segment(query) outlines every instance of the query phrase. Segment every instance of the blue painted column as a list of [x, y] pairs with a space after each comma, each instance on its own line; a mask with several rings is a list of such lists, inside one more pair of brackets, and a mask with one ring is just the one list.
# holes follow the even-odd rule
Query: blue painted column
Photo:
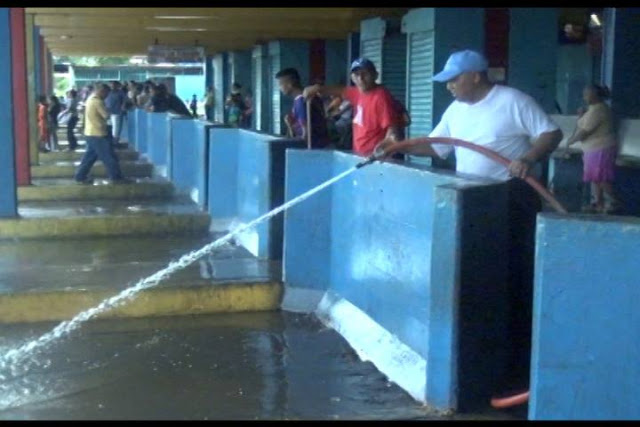
[[213, 60], [213, 56], [208, 54], [205, 58], [204, 68], [205, 70], [205, 91], [207, 90], [206, 89], [213, 86], [213, 66], [212, 62]]
[[232, 83], [237, 82], [242, 85], [245, 93], [248, 90], [252, 90], [251, 75], [251, 50], [246, 50], [244, 51], [234, 51], [228, 53], [228, 66], [229, 80], [230, 84], [227, 86], [230, 88]]
[[[207, 93], [208, 89], [213, 87], [213, 55], [206, 55], [204, 63], [205, 85], [205, 93]], [[208, 119], [213, 120], [213, 114], [212, 107], [205, 107], [206, 110], [205, 115]]]
[[219, 53], [213, 59], [213, 80], [215, 104], [214, 116], [214, 120], [219, 123], [222, 123], [226, 121], [226, 110], [224, 107], [224, 102], [230, 89], [226, 87], [227, 64], [226, 53]]
[[637, 95], [640, 91], [640, 82], [636, 79], [640, 72], [640, 43], [636, 35], [640, 28], [640, 8], [606, 8], [604, 22], [602, 81], [611, 89], [611, 104], [614, 112], [618, 118], [637, 118], [640, 114], [640, 106]]
[[266, 44], [255, 45], [252, 51], [252, 85], [254, 89], [254, 110], [252, 127], [263, 132], [267, 132], [270, 130], [271, 108], [271, 101], [268, 81], [269, 75], [269, 61]]
[[17, 217], [15, 156], [14, 137], [12, 68], [10, 12], [10, 8], [0, 8], [0, 87], [4, 88], [5, 96], [0, 97], [0, 217]]
[[509, 56], [508, 71], [508, 79], [509, 85], [523, 91], [533, 97], [544, 109], [548, 113], [555, 113], [557, 53], [558, 39], [558, 8], [510, 8]]

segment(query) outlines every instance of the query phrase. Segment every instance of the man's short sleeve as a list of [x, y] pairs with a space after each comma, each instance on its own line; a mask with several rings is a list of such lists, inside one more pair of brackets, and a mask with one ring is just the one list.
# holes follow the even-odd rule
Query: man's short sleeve
[[395, 106], [394, 100], [391, 94], [387, 90], [383, 90], [380, 95], [380, 99], [376, 106], [377, 112], [377, 119], [382, 129], [388, 129], [393, 126], [397, 126], [399, 121], [398, 118], [398, 112]]
[[[437, 137], [451, 137], [448, 125], [448, 115], [449, 107], [443, 115], [440, 121], [437, 125], [428, 136], [432, 138]], [[454, 147], [450, 145], [440, 144], [433, 144], [432, 146], [433, 150], [437, 153], [440, 158], [446, 158], [453, 151]]]
[[305, 124], [307, 119], [306, 114], [306, 103], [303, 97], [299, 96], [294, 100], [292, 112], [293, 112], [294, 119]]
[[530, 137], [534, 139], [538, 138], [541, 134], [554, 131], [559, 129], [558, 125], [554, 123], [544, 110], [543, 110], [533, 98], [523, 93], [522, 96], [515, 100], [516, 104], [516, 110], [518, 113], [518, 121]]
[[350, 87], [345, 87], [342, 94], [343, 98], [348, 100], [352, 105], [356, 105], [358, 100], [359, 95], [359, 91], [358, 88], [349, 86]]

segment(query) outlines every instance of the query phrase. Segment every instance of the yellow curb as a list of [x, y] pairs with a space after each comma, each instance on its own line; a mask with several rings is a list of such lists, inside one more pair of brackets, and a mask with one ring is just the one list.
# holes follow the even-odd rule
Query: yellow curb
[[20, 186], [17, 190], [18, 199], [20, 202], [33, 201], [64, 200], [89, 200], [122, 199], [168, 198], [173, 195], [173, 186], [169, 183], [134, 183], [136, 184], [116, 185], [80, 185], [72, 184], [68, 185], [44, 186]]
[[209, 215], [205, 213], [158, 215], [145, 214], [136, 215], [108, 216], [93, 216], [61, 218], [0, 219], [0, 239], [23, 238], [50, 238], [89, 237], [131, 235], [160, 235], [185, 233], [208, 232], [210, 221]]
[[[32, 178], [66, 178], [73, 177], [77, 168], [75, 165], [40, 165], [31, 167], [31, 174]], [[149, 163], [136, 163], [122, 162], [120, 165], [123, 175], [129, 177], [149, 177], [152, 175], [153, 165]], [[105, 166], [101, 163], [96, 163], [90, 171], [90, 176], [103, 178], [107, 176]]]
[[[49, 162], [66, 161], [80, 161], [85, 153], [74, 151], [75, 152], [65, 151], [57, 151], [59, 152], [40, 153], [39, 160], [41, 164], [45, 164]], [[117, 150], [116, 154], [120, 161], [136, 161], [139, 157], [139, 153], [135, 151], [123, 150]]]
[[[141, 291], [134, 299], [118, 307], [108, 310], [95, 318], [131, 318], [222, 313], [253, 311], [271, 311], [279, 309], [283, 292], [282, 284], [277, 282], [264, 283], [232, 283], [156, 288]], [[70, 320], [76, 315], [85, 310], [96, 306], [106, 299], [118, 294], [118, 291], [85, 291], [32, 292], [0, 295], [0, 323], [15, 323]]]

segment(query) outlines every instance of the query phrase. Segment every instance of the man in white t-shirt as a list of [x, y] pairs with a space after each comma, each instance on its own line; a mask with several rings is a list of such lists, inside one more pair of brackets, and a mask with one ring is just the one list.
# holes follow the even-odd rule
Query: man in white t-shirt
[[[509, 340], [513, 348], [508, 365], [509, 377], [500, 382], [498, 401], [503, 402], [514, 396], [521, 395], [528, 389], [531, 343], [531, 327], [536, 214], [541, 210], [540, 198], [522, 178], [527, 176], [535, 164], [550, 154], [562, 140], [562, 133], [559, 128], [530, 96], [516, 89], [491, 83], [487, 74], [488, 64], [484, 56], [477, 52], [466, 50], [451, 54], [443, 70], [432, 78], [436, 82], [446, 82], [447, 88], [455, 98], [429, 136], [434, 137], [450, 137], [474, 143], [492, 150], [511, 160], [508, 168], [480, 154], [465, 148], [439, 144], [416, 146], [405, 152], [409, 154], [437, 157], [446, 157], [455, 149], [457, 172], [508, 182], [509, 196], [509, 293], [510, 311]], [[375, 149], [379, 153], [391, 145], [392, 141], [384, 141]]]

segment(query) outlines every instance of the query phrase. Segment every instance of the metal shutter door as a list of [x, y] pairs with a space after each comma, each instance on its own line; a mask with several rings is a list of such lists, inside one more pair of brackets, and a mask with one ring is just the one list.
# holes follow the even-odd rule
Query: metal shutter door
[[[361, 57], [365, 57], [372, 61], [376, 67], [379, 72], [382, 70], [382, 51], [383, 43], [382, 39], [378, 38], [376, 39], [362, 40], [360, 53]], [[380, 78], [379, 76], [378, 82], [380, 82]]]
[[427, 136], [432, 129], [432, 108], [433, 86], [432, 79], [434, 63], [434, 31], [409, 33], [408, 69], [407, 76], [407, 108], [410, 112], [412, 118], [412, 122], [408, 130], [408, 137]]
[[270, 55], [270, 76], [271, 98], [272, 107], [271, 110], [272, 114], [271, 121], [272, 125], [271, 132], [277, 135], [282, 134], [281, 101], [281, 94], [277, 83], [274, 76], [280, 71], [280, 65], [281, 63], [279, 54], [276, 55]]
[[214, 108], [214, 121], [220, 123], [224, 122], [224, 101], [225, 97], [224, 90], [223, 57], [222, 55], [216, 55], [213, 60], [213, 71], [215, 107]]
[[395, 98], [403, 104], [406, 103], [405, 95], [406, 91], [406, 78], [407, 74], [406, 65], [406, 57], [407, 47], [406, 36], [402, 34], [398, 34], [385, 38], [383, 44], [384, 48], [383, 53], [383, 67], [379, 71], [382, 82]]

